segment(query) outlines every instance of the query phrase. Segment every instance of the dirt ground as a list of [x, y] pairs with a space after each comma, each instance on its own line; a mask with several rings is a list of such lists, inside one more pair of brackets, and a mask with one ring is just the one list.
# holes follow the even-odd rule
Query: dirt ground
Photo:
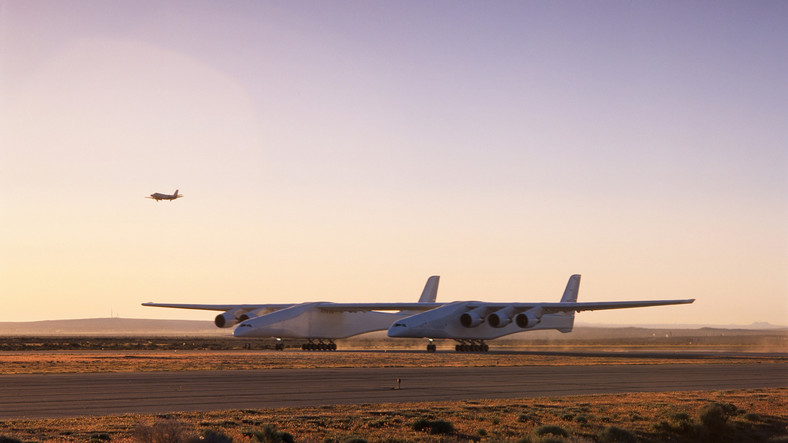
[[641, 393], [550, 398], [424, 403], [328, 406], [316, 408], [294, 408], [224, 411], [151, 415], [132, 415], [41, 420], [10, 420], [0, 423], [0, 437], [32, 442], [57, 441], [113, 441], [122, 442], [163, 441], [165, 435], [179, 437], [168, 441], [188, 441], [189, 437], [208, 439], [223, 437], [236, 442], [259, 441], [255, 434], [275, 437], [287, 433], [297, 442], [329, 442], [368, 441], [392, 442], [495, 441], [550, 441], [585, 442], [608, 441], [682, 442], [703, 441], [788, 441], [788, 388], [706, 392]]
[[421, 351], [384, 352], [380, 351], [308, 352], [297, 350], [275, 351], [189, 351], [168, 350], [164, 351], [80, 351], [0, 352], [0, 374], [62, 373], [164, 371], [250, 369], [293, 368], [368, 367], [456, 367], [550, 365], [648, 364], [705, 363], [759, 363], [782, 362], [788, 360], [786, 356], [709, 355], [705, 356], [673, 354], [668, 357], [656, 358], [640, 354], [630, 355], [625, 353], [596, 355], [538, 354], [512, 352], [470, 353], [441, 352], [432, 354]]
[[[315, 408], [289, 408], [35, 420], [0, 420], [0, 442], [88, 441], [101, 442], [164, 441], [164, 435], [176, 436], [171, 441], [281, 441], [330, 442], [369, 441], [392, 442], [494, 441], [571, 442], [638, 441], [655, 442], [788, 441], [788, 388], [702, 392], [639, 393], [552, 398], [398, 404], [339, 405]], [[434, 355], [420, 350], [351, 350], [331, 352], [305, 352], [292, 348], [282, 351], [249, 348], [232, 341], [233, 349], [222, 348], [225, 342], [161, 339], [87, 338], [52, 340], [27, 338], [2, 342], [20, 348], [0, 350], [0, 374], [84, 372], [110, 372], [355, 367], [430, 367], [623, 364], [726, 363], [755, 364], [787, 361], [786, 353], [698, 352], [683, 346], [635, 346], [635, 352], [601, 351], [599, 346], [578, 346], [567, 348], [544, 347], [525, 351], [520, 348], [497, 349], [488, 353], [455, 353], [445, 346]]]

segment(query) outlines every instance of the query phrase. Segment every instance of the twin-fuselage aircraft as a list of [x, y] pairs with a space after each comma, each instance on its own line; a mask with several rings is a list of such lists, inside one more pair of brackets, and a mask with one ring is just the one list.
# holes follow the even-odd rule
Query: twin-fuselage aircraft
[[419, 300], [414, 303], [350, 303], [312, 302], [289, 304], [206, 305], [198, 304], [143, 303], [144, 306], [220, 311], [225, 311], [215, 317], [216, 327], [227, 328], [238, 325], [232, 334], [237, 337], [256, 337], [277, 338], [276, 349], [285, 349], [281, 339], [299, 339], [308, 341], [302, 345], [302, 350], [337, 350], [334, 340], [375, 331], [388, 330], [388, 337], [428, 338], [427, 351], [433, 352], [437, 349], [432, 339], [440, 338], [457, 340], [455, 350], [459, 352], [486, 352], [490, 348], [484, 341], [515, 333], [535, 330], [554, 329], [564, 332], [572, 332], [575, 312], [683, 304], [693, 303], [695, 299], [592, 302], [577, 302], [581, 275], [571, 275], [560, 302], [517, 302], [507, 303], [474, 301], [436, 302], [439, 276], [429, 277]]

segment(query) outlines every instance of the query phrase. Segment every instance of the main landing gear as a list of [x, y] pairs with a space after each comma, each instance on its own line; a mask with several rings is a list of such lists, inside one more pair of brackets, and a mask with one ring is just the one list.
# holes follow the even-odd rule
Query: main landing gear
[[464, 340], [458, 339], [459, 344], [455, 345], [455, 352], [488, 352], [489, 346], [483, 342], [485, 340], [476, 340], [472, 339], [468, 340]]
[[322, 340], [324, 339], [318, 339], [317, 343], [314, 342], [313, 339], [309, 339], [308, 343], [302, 344], [302, 350], [309, 351], [334, 351], [337, 349], [337, 345], [333, 341], [332, 339], [327, 340], [327, 343]]

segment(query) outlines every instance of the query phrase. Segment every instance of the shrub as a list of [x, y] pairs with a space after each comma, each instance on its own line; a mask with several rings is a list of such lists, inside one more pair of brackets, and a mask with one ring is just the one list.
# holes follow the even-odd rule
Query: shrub
[[609, 426], [599, 433], [597, 437], [600, 443], [637, 443], [638, 439], [633, 433], [624, 429], [613, 426]]
[[521, 422], [527, 422], [533, 420], [533, 419], [530, 415], [526, 414], [520, 414], [518, 417], [518, 421]]
[[263, 427], [261, 430], [252, 432], [251, 435], [254, 440], [263, 443], [293, 443], [294, 441], [293, 436], [286, 432], [278, 431], [275, 425], [270, 424]]
[[349, 437], [344, 440], [343, 439], [343, 443], [367, 443], [367, 440], [357, 437]]
[[686, 413], [682, 412], [679, 413], [671, 414], [670, 418], [675, 421], [690, 421], [691, 419], [690, 415]]
[[0, 435], [0, 443], [22, 443], [22, 441], [18, 439], [11, 437]]
[[700, 408], [698, 412], [701, 423], [706, 427], [709, 432], [715, 434], [724, 432], [727, 427], [727, 422], [728, 416], [724, 407], [718, 403], [710, 403]]
[[667, 421], [663, 420], [661, 421], [653, 424], [652, 426], [655, 431], [662, 432], [670, 432], [672, 429], [671, 425], [667, 422]]
[[561, 437], [567, 437], [569, 436], [568, 432], [559, 426], [555, 425], [544, 425], [536, 428], [533, 432], [534, 436], [543, 437], [549, 434], [550, 435]]
[[422, 418], [421, 418], [419, 419], [418, 419], [413, 423], [412, 428], [416, 431], [424, 431], [429, 429], [430, 425], [430, 421], [426, 419]]
[[415, 421], [412, 426], [414, 430], [419, 431], [429, 431], [429, 433], [434, 435], [441, 434], [450, 434], [455, 432], [455, 429], [452, 423], [447, 421], [441, 420], [436, 420], [432, 421], [422, 418]]
[[134, 440], [143, 443], [181, 443], [189, 440], [192, 436], [190, 430], [182, 423], [176, 420], [167, 420], [156, 422], [152, 426], [138, 425], [134, 428], [133, 435]]
[[431, 423], [430, 434], [450, 434], [455, 432], [455, 429], [452, 423], [447, 421], [441, 420], [436, 420]]
[[110, 441], [111, 437], [106, 433], [95, 433], [91, 435], [90, 440], [91, 442], [95, 442]]
[[743, 415], [743, 418], [750, 421], [755, 421], [757, 422], [762, 420], [761, 416], [755, 413], [747, 413]]

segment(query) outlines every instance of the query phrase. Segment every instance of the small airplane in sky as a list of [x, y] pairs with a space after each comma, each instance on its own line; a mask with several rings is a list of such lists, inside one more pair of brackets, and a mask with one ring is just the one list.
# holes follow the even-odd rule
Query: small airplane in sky
[[695, 299], [673, 300], [623, 301], [601, 302], [577, 302], [581, 275], [575, 274], [570, 277], [560, 302], [555, 303], [545, 302], [526, 303], [518, 302], [507, 303], [471, 301], [460, 301], [444, 304], [440, 307], [404, 318], [393, 323], [386, 334], [390, 337], [426, 338], [430, 340], [427, 350], [434, 353], [435, 347], [433, 339], [439, 338], [452, 339], [458, 342], [454, 349], [458, 352], [486, 352], [490, 347], [483, 341], [515, 333], [534, 330], [555, 329], [565, 333], [572, 332], [575, 312], [614, 309], [645, 307], [693, 303]]
[[151, 194], [148, 198], [156, 200], [157, 202], [160, 200], [169, 200], [171, 201], [184, 196], [180, 194], [179, 194], [177, 188], [176, 191], [172, 194], [167, 194], [157, 193]]
[[148, 302], [142, 306], [225, 311], [214, 318], [216, 326], [224, 329], [239, 324], [232, 334], [237, 337], [277, 337], [276, 350], [284, 349], [282, 338], [307, 339], [302, 350], [337, 350], [334, 340], [374, 331], [388, 329], [388, 337], [428, 338], [427, 352], [436, 351], [435, 338], [455, 339], [458, 343], [454, 349], [458, 352], [485, 352], [490, 349], [484, 341], [515, 333], [533, 330], [556, 329], [562, 332], [572, 332], [575, 312], [682, 304], [692, 303], [695, 299], [597, 302], [577, 303], [581, 275], [571, 275], [560, 302], [519, 302], [507, 303], [474, 301], [436, 302], [439, 276], [429, 278], [417, 303], [350, 303], [310, 302], [294, 304], [223, 305], [174, 304]]

